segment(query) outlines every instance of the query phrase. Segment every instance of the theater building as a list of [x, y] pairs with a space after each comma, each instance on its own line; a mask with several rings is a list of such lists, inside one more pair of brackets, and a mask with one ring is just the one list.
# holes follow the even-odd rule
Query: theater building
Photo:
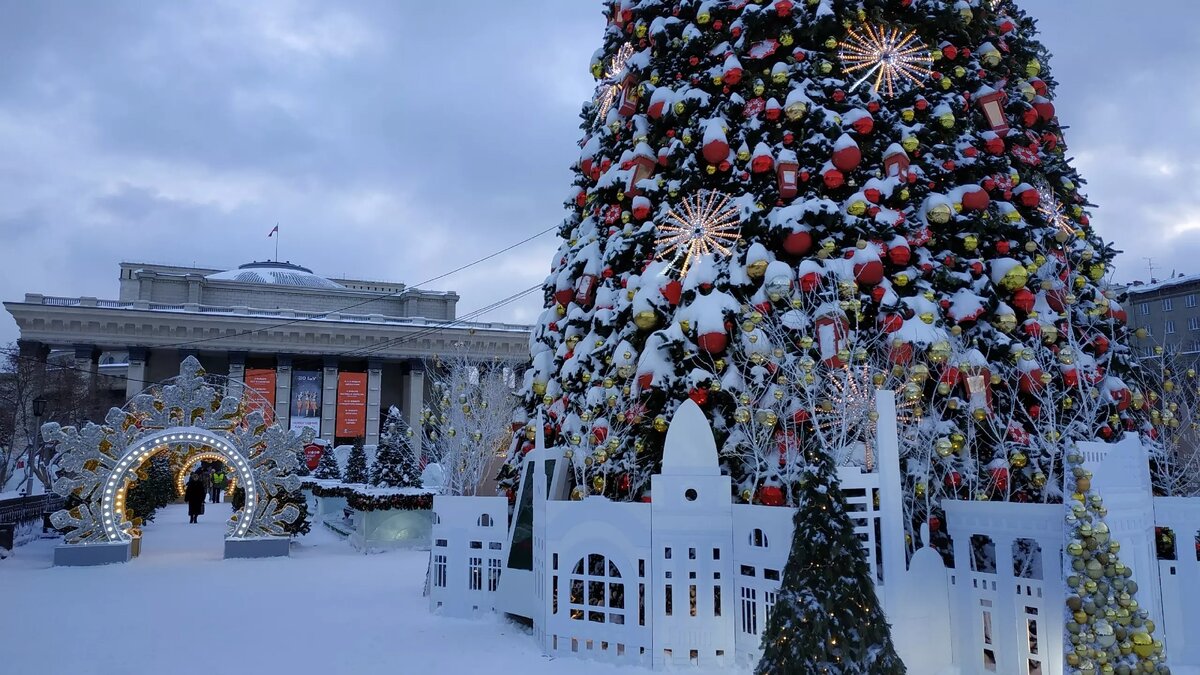
[[425, 368], [435, 355], [461, 351], [479, 358], [496, 358], [522, 364], [528, 359], [529, 326], [456, 320], [457, 293], [410, 288], [400, 283], [323, 277], [302, 266], [286, 262], [254, 262], [229, 270], [121, 262], [117, 297], [109, 300], [94, 296], [60, 297], [27, 292], [23, 300], [3, 303], [20, 329], [19, 347], [24, 357], [45, 359], [52, 353], [74, 359], [75, 367], [88, 371], [99, 386], [121, 388], [126, 399], [149, 385], [177, 375], [181, 359], [194, 354], [209, 373], [227, 375], [260, 393], [273, 408], [275, 417], [289, 427], [312, 426], [323, 439], [340, 444], [362, 436], [369, 445], [378, 441], [382, 413], [394, 405], [415, 421], [430, 390]]

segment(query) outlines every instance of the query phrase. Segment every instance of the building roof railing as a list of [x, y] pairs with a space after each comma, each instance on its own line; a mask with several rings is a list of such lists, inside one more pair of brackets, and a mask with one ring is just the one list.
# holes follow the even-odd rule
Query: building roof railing
[[527, 332], [532, 328], [527, 325], [496, 322], [476, 322], [449, 320], [433, 320], [422, 317], [395, 317], [376, 314], [360, 314], [334, 311], [328, 312], [318, 312], [284, 309], [262, 309], [243, 306], [222, 306], [198, 304], [160, 303], [140, 300], [136, 301], [124, 301], [100, 299], [86, 296], [76, 297], [50, 296], [38, 294], [26, 294], [24, 304], [36, 304], [45, 306], [111, 309], [195, 314], [264, 317], [282, 319], [301, 319], [332, 322], [384, 324], [434, 328], [442, 326], [448, 329], [478, 329], [512, 332]]

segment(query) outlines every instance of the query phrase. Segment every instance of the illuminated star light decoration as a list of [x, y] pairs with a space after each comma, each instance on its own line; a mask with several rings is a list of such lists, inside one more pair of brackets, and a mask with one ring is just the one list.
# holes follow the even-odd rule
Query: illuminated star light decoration
[[[839, 436], [849, 444], [860, 441], [864, 446], [864, 468], [868, 471], [873, 470], [875, 462], [873, 439], [875, 428], [875, 401], [876, 387], [873, 369], [865, 366], [845, 366], [827, 374], [826, 379], [829, 386], [827, 397], [816, 407], [814, 422], [819, 429]], [[916, 421], [920, 413], [914, 400], [897, 391], [896, 406], [897, 423], [902, 426]], [[831, 448], [835, 453], [835, 461], [840, 467], [857, 463], [852, 457], [852, 446], [840, 448]]]
[[686, 198], [681, 205], [682, 214], [672, 210], [666, 215], [672, 224], [662, 224], [656, 227], [660, 236], [656, 241], [660, 260], [677, 260], [682, 256], [681, 277], [686, 276], [694, 259], [698, 256], [715, 252], [728, 257], [731, 253], [730, 249], [740, 238], [740, 218], [738, 208], [729, 205], [731, 197], [718, 191], [702, 191]]
[[625, 43], [612, 58], [604, 74], [596, 96], [596, 123], [602, 123], [607, 117], [608, 113], [618, 98], [622, 90], [623, 82], [617, 80], [624, 72], [628, 62], [634, 53], [634, 47], [629, 43]]
[[1073, 235], [1075, 231], [1070, 219], [1067, 215], [1065, 207], [1053, 192], [1049, 185], [1043, 184], [1036, 187], [1040, 197], [1038, 210], [1047, 223], [1055, 226], [1059, 231]]
[[915, 31], [904, 33], [898, 28], [885, 28], [864, 24], [862, 32], [851, 30], [847, 39], [840, 43], [840, 56], [847, 74], [862, 76], [850, 88], [855, 89], [873, 77], [872, 90], [890, 97], [895, 96], [899, 86], [907, 81], [920, 86], [923, 79], [931, 74], [932, 59], [924, 44], [916, 37]]

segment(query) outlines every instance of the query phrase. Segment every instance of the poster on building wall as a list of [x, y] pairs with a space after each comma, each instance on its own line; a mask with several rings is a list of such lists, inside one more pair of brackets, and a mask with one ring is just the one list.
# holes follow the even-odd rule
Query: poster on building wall
[[322, 371], [293, 370], [290, 409], [290, 429], [312, 428], [316, 434], [320, 434], [322, 406]]
[[246, 404], [249, 411], [262, 410], [267, 425], [273, 423], [275, 416], [274, 406], [276, 401], [276, 371], [272, 369], [246, 369], [244, 379], [246, 389], [258, 395], [247, 396]]
[[365, 436], [366, 422], [367, 375], [363, 373], [339, 373], [338, 378], [335, 437], [355, 438]]

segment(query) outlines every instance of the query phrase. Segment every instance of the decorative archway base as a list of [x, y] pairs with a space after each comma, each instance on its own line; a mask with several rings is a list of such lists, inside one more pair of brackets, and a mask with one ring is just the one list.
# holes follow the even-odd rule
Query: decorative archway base
[[224, 559], [250, 558], [287, 557], [290, 551], [290, 539], [286, 537], [259, 537], [255, 538], [243, 538], [237, 539], [229, 538], [225, 539]]
[[78, 567], [93, 566], [130, 562], [132, 556], [131, 551], [131, 541], [126, 541], [60, 545], [55, 547], [54, 556], [54, 566]]

